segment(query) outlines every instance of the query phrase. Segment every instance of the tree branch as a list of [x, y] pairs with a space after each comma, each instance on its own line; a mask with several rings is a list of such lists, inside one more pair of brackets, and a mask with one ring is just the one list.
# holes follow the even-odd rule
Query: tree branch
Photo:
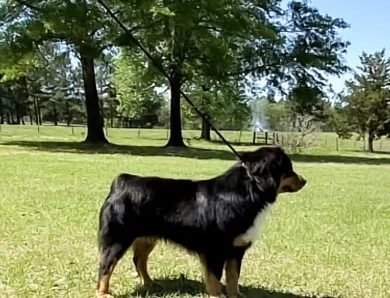
[[252, 72], [261, 70], [262, 69], [269, 67], [275, 67], [279, 65], [279, 63], [274, 63], [272, 64], [267, 64], [269, 65], [264, 64], [264, 65], [247, 68], [245, 68], [241, 70], [234, 72], [229, 72], [224, 75], [225, 76], [229, 77], [232, 76], [236, 76], [248, 74]]
[[52, 32], [48, 32], [48, 33], [33, 41], [33, 42], [35, 45], [40, 44], [45, 41], [50, 41], [48, 40], [57, 41], [64, 41], [74, 43], [74, 41], [68, 36], [64, 34], [57, 34]]
[[41, 8], [32, 4], [27, 1], [21, 0], [15, 0], [16, 2], [29, 8], [32, 10], [40, 12], [43, 10]]

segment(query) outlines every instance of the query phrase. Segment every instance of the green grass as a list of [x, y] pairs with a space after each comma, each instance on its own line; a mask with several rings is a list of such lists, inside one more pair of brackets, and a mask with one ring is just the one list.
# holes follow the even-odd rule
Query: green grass
[[[77, 144], [83, 138], [81, 128], [76, 129], [74, 137], [69, 128], [42, 127], [39, 134], [34, 127], [13, 127], [3, 126], [0, 135], [0, 297], [94, 297], [98, 260], [96, 237], [98, 211], [107, 193], [112, 179], [121, 172], [169, 177], [204, 178], [219, 174], [232, 164], [234, 157], [224, 145], [191, 140], [191, 150], [170, 150], [155, 148], [165, 143], [165, 131], [142, 131], [139, 140], [136, 131], [109, 129], [110, 140], [120, 146], [93, 148]], [[308, 179], [308, 184], [300, 193], [281, 195], [266, 225], [260, 242], [245, 257], [240, 283], [246, 297], [297, 298], [311, 295], [333, 297], [390, 297], [390, 182], [390, 154], [369, 155], [356, 152], [340, 152], [313, 150], [293, 157], [297, 171]], [[134, 270], [129, 252], [121, 261], [112, 278], [112, 290], [117, 297], [201, 297], [204, 291], [199, 264], [196, 259], [177, 248], [160, 244], [152, 254], [149, 267], [152, 277], [161, 281], [161, 285], [147, 289], [140, 288], [138, 279], [131, 276]], [[186, 132], [188, 138], [199, 133]], [[238, 150], [248, 150], [253, 148], [241, 146]]]

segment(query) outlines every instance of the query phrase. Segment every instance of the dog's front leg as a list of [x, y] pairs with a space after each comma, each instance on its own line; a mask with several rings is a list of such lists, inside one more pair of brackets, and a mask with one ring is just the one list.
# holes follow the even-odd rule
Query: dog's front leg
[[210, 255], [200, 255], [200, 260], [203, 268], [204, 276], [204, 280], [207, 292], [210, 298], [223, 298], [225, 297], [222, 292], [222, 285], [221, 280], [223, 272], [224, 260], [222, 257], [215, 254]]
[[244, 297], [244, 295], [240, 293], [239, 288], [239, 279], [241, 270], [242, 260], [246, 251], [247, 247], [242, 248], [235, 248], [233, 254], [231, 258], [226, 260], [225, 264], [226, 286], [226, 291], [229, 298], [233, 298]]

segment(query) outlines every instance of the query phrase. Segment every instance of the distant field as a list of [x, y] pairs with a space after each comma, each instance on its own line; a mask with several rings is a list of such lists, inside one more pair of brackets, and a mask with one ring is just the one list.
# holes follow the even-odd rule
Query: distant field
[[[196, 131], [185, 131], [184, 136], [189, 139], [191, 148], [186, 150], [159, 149], [166, 141], [166, 130], [141, 130], [139, 137], [138, 130], [108, 129], [109, 140], [113, 143], [123, 145], [103, 148], [86, 147], [76, 143], [83, 139], [84, 128], [74, 128], [74, 135], [69, 127], [42, 126], [38, 134], [36, 126], [1, 126], [0, 137], [0, 297], [65, 297], [86, 298], [94, 295], [98, 262], [96, 239], [98, 211], [107, 193], [112, 179], [121, 172], [129, 172], [137, 174], [200, 179], [216, 175], [227, 169], [234, 161], [234, 157], [223, 144], [204, 142], [192, 139], [200, 134]], [[315, 149], [292, 156], [297, 171], [308, 179], [308, 185], [300, 193], [281, 195], [276, 206], [266, 224], [262, 240], [251, 249], [244, 261], [241, 281], [242, 291], [248, 298], [354, 297], [365, 298], [390, 298], [390, 292], [390, 154], [370, 154], [355, 152], [353, 148], [337, 151], [330, 147], [326, 150]], [[144, 289], [139, 287], [139, 280], [131, 276], [134, 270], [130, 253], [122, 259], [112, 278], [112, 289], [115, 297], [143, 297], [188, 298], [201, 297], [204, 291], [199, 264], [196, 259], [178, 249], [160, 244], [152, 254], [149, 267], [152, 277], [162, 281], [160, 286]], [[222, 132], [230, 141], [238, 141], [239, 132]], [[329, 143], [334, 134], [322, 134], [320, 139]], [[242, 142], [250, 142], [252, 137], [247, 131], [242, 137]], [[236, 146], [238, 150], [251, 150], [253, 146]], [[184, 282], [181, 275], [187, 278]]]
[[[58, 140], [67, 140], [78, 141], [84, 139], [83, 135], [86, 131], [86, 127], [76, 126], [72, 127], [60, 126], [56, 127], [50, 124], [50, 125], [39, 126], [39, 133], [38, 126], [34, 125], [16, 126], [3, 125], [0, 132], [0, 136], [7, 137], [13, 136], [16, 140], [27, 136], [31, 139], [44, 139], [49, 140], [54, 136], [58, 136]], [[167, 141], [168, 133], [166, 129], [129, 129], [107, 128], [108, 137], [119, 144], [125, 144], [130, 139], [140, 139], [140, 143], [143, 140], [155, 140], [157, 145], [163, 145]], [[335, 151], [363, 151], [364, 145], [363, 140], [357, 140], [356, 134], [350, 139], [345, 140], [339, 139], [335, 133], [328, 133], [324, 132], [316, 135], [315, 140], [311, 148], [316, 150]], [[252, 131], [244, 131], [241, 133], [238, 131], [221, 131], [224, 137], [230, 142], [246, 144], [252, 143], [253, 135]], [[374, 150], [380, 152], [390, 152], [390, 139], [383, 138], [374, 142]], [[190, 130], [183, 130], [183, 135], [186, 140], [192, 141], [200, 136], [200, 131]], [[280, 140], [292, 133], [278, 132]], [[213, 141], [220, 141], [218, 137], [213, 131], [211, 135]], [[269, 137], [271, 143], [272, 135], [270, 132]], [[262, 142], [260, 137], [258, 142]], [[259, 135], [264, 137], [264, 134]]]

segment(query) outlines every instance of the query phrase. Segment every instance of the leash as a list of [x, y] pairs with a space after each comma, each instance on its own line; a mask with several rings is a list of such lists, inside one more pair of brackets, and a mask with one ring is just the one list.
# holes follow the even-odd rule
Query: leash
[[[160, 64], [156, 62], [156, 61], [139, 40], [137, 40], [127, 27], [118, 19], [109, 7], [105, 4], [103, 0], [96, 0], [106, 11], [115, 22], [127, 33], [129, 37], [132, 41], [148, 58], [157, 69], [170, 81], [170, 77]], [[197, 108], [197, 107], [184, 92], [180, 88], [180, 93], [183, 97], [191, 106], [198, 114], [199, 116], [207, 122], [214, 131], [230, 149], [234, 153], [238, 159], [242, 161], [242, 157], [233, 147], [223, 136], [218, 130], [208, 119], [204, 113]]]

